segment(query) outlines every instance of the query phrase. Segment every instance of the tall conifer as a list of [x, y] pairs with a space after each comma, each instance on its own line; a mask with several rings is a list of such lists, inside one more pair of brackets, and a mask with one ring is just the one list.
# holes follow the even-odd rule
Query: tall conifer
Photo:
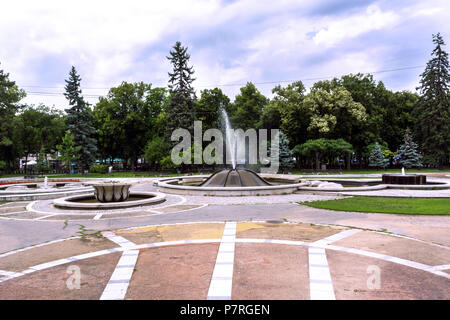
[[80, 147], [78, 165], [80, 169], [87, 170], [95, 161], [95, 157], [97, 152], [96, 139], [95, 140], [96, 131], [93, 125], [93, 116], [88, 104], [81, 95], [82, 93], [80, 86], [81, 78], [77, 73], [75, 67], [72, 66], [72, 68], [69, 74], [69, 79], [64, 81], [66, 82], [64, 95], [68, 100], [71, 107], [65, 110], [67, 114], [67, 125], [74, 137], [75, 146]]
[[421, 75], [420, 86], [420, 90], [421, 96], [415, 108], [414, 113], [416, 120], [416, 134], [422, 147], [424, 154], [424, 161], [433, 166], [441, 167], [449, 161], [450, 149], [450, 79], [448, 53], [443, 50], [444, 42], [442, 37], [439, 33], [433, 36], [433, 42], [436, 46], [432, 52], [432, 57], [428, 62], [424, 71]]
[[191, 77], [194, 73], [193, 67], [188, 65], [190, 56], [187, 52], [187, 47], [183, 47], [179, 41], [177, 41], [167, 58], [171, 63], [173, 67], [173, 72], [169, 72], [169, 87], [171, 96], [166, 115], [167, 122], [166, 131], [166, 138], [170, 145], [171, 144], [170, 139], [172, 132], [180, 127], [192, 131], [195, 117], [194, 112], [194, 100], [196, 99], [194, 90], [191, 84], [196, 79]]

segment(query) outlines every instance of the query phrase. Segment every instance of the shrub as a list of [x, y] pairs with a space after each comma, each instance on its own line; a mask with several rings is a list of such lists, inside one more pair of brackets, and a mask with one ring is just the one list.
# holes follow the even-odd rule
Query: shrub
[[165, 156], [161, 161], [161, 167], [164, 169], [174, 169], [180, 166], [175, 164], [172, 161], [171, 156]]
[[90, 168], [90, 172], [93, 173], [97, 173], [106, 174], [108, 171], [108, 165], [104, 165], [100, 164], [101, 165], [92, 165]]

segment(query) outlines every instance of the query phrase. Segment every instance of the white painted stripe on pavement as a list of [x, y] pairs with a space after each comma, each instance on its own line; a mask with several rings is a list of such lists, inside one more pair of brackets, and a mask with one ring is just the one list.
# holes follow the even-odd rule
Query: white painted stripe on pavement
[[314, 242], [310, 245], [317, 246], [325, 246], [334, 242], [338, 241], [355, 234], [361, 231], [360, 229], [349, 229], [351, 230], [346, 230], [335, 234], [320, 240]]
[[310, 300], [336, 300], [334, 290], [330, 273], [327, 260], [326, 255], [325, 249], [321, 248], [308, 247], [309, 268], [310, 288]]
[[111, 277], [100, 298], [100, 300], [122, 300], [124, 299], [138, 258], [139, 250], [127, 250], [123, 252], [123, 253]]
[[236, 228], [237, 224], [236, 222], [227, 222], [225, 225], [221, 242], [219, 247], [215, 265], [211, 280], [207, 297], [208, 300], [227, 300], [231, 299], [233, 271], [235, 251]]
[[98, 220], [102, 217], [103, 213], [99, 213], [96, 215], [95, 216], [93, 219], [94, 220]]
[[102, 235], [109, 240], [117, 244], [122, 247], [127, 248], [135, 247], [136, 245], [136, 244], [121, 236], [119, 236], [115, 234], [112, 232], [103, 232]]
[[443, 265], [433, 266], [428, 269], [432, 270], [437, 271], [443, 270], [447, 270], [450, 269], [450, 264], [446, 264], [448, 265]]

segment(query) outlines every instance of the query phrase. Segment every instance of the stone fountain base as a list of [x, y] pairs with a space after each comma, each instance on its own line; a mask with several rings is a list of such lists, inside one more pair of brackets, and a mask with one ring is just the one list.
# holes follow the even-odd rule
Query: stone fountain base
[[391, 184], [410, 185], [423, 185], [427, 184], [425, 175], [413, 174], [383, 174], [382, 177], [382, 183], [385, 184]]

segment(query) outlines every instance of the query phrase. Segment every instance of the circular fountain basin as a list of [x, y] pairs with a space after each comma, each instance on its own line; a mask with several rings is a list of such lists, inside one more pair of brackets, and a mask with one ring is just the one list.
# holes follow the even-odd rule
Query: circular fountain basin
[[61, 198], [53, 200], [53, 205], [60, 208], [75, 209], [108, 209], [125, 208], [138, 206], [142, 206], [152, 204], [157, 204], [165, 201], [165, 194], [157, 192], [131, 192], [128, 196], [127, 200], [116, 202], [100, 202], [96, 201], [95, 195], [91, 194], [78, 195]]
[[298, 179], [286, 179], [276, 178], [273, 182], [270, 175], [259, 175], [249, 170], [224, 170], [210, 176], [206, 175], [176, 177], [160, 179], [153, 183], [158, 186], [158, 191], [173, 194], [212, 196], [251, 196], [274, 195], [290, 194], [297, 191], [298, 187], [306, 185], [303, 183], [298, 183]]
[[75, 182], [71, 180], [66, 181], [56, 181], [58, 182], [49, 181], [47, 185], [39, 181], [35, 182], [22, 182], [4, 183], [0, 185], [0, 201], [26, 201], [50, 199], [77, 194], [85, 193], [93, 189], [91, 187], [83, 186], [80, 181]]

